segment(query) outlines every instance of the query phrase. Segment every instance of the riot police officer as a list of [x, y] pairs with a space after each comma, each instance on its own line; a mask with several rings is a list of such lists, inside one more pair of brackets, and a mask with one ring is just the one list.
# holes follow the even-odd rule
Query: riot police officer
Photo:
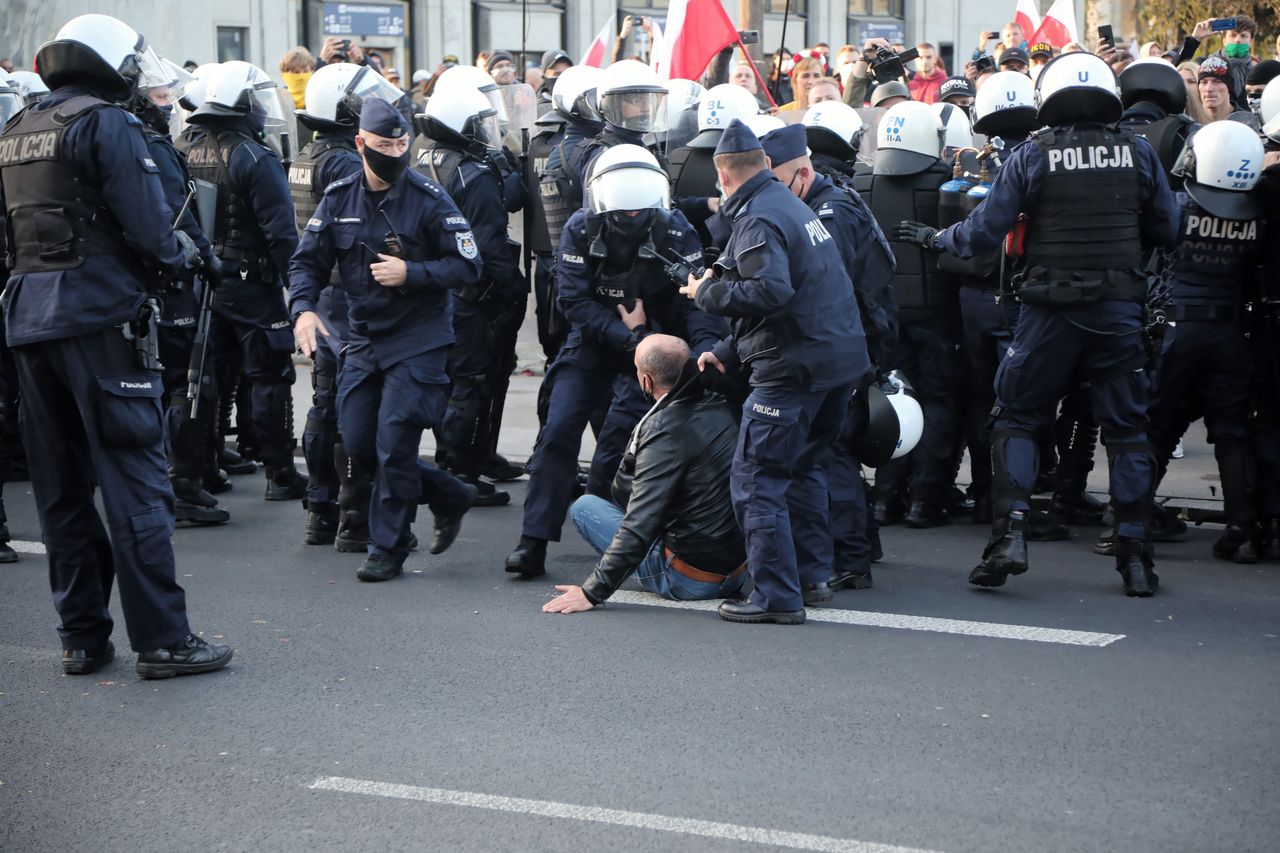
[[[158, 337], [166, 406], [166, 420], [177, 521], [204, 524], [223, 523], [230, 515], [202, 485], [205, 473], [217, 467], [212, 447], [216, 430], [217, 390], [208, 371], [200, 391], [201, 403], [197, 408], [198, 418], [188, 417], [192, 401], [188, 400], [188, 367], [196, 337], [200, 299], [191, 282], [172, 281], [163, 294]], [[149, 153], [157, 168], [167, 204], [175, 211], [187, 209], [178, 225], [196, 244], [207, 269], [198, 282], [204, 287], [217, 278], [218, 264], [207, 236], [201, 231], [193, 214], [195, 205], [185, 205], [190, 178], [184, 155], [174, 146], [169, 133], [174, 105], [191, 76], [150, 50], [148, 67], [158, 70], [141, 75], [139, 89], [127, 104], [143, 123]]]
[[368, 555], [356, 575], [362, 581], [384, 581], [399, 576], [414, 541], [409, 526], [418, 504], [427, 503], [436, 517], [432, 553], [442, 553], [453, 541], [476, 492], [447, 473], [418, 460], [421, 432], [438, 424], [446, 403], [448, 349], [454, 341], [449, 306], [449, 292], [477, 281], [482, 267], [476, 242], [468, 222], [438, 185], [409, 169], [411, 132], [408, 123], [392, 104], [376, 99], [364, 103], [356, 145], [364, 161], [362, 171], [332, 183], [306, 227], [289, 269], [290, 303], [296, 336], [304, 354], [311, 355], [330, 333], [314, 308], [337, 262], [348, 301], [348, 340], [338, 376], [337, 400], [339, 427], [347, 452], [359, 468], [372, 474]]
[[746, 401], [730, 481], [735, 513], [744, 535], [754, 588], [748, 600], [723, 602], [718, 611], [723, 619], [738, 622], [804, 623], [804, 605], [830, 600], [833, 545], [828, 519], [827, 479], [821, 467], [842, 428], [853, 392], [871, 371], [854, 291], [835, 241], [821, 219], [770, 172], [760, 142], [741, 121], [734, 121], [724, 133], [716, 150], [717, 174], [726, 199], [720, 214], [732, 223], [732, 232], [715, 266], [700, 277], [691, 276], [682, 291], [707, 312], [730, 318], [731, 335], [698, 358], [702, 370], [748, 370], [751, 392]]
[[[233, 654], [227, 645], [211, 645], [193, 635], [187, 620], [184, 591], [176, 581], [172, 546], [173, 498], [165, 462], [160, 378], [151, 345], [133, 345], [153, 339], [142, 311], [148, 292], [160, 285], [148, 270], [161, 268], [168, 277], [191, 278], [199, 255], [187, 235], [172, 230], [174, 212], [167, 206], [137, 118], [113, 104], [131, 97], [144, 61], [142, 36], [117, 19], [92, 13], [71, 20], [37, 52], [36, 61], [52, 93], [9, 125], [0, 141], [0, 178], [7, 207], [7, 235], [14, 263], [2, 303], [22, 389], [21, 423], [31, 460], [32, 485], [48, 557], [54, 602], [59, 614], [63, 673], [80, 675], [96, 671], [113, 660], [112, 620], [108, 607], [113, 581], [120, 574], [119, 593], [138, 672], [144, 679], [205, 672], [224, 667]], [[104, 527], [94, 506], [94, 488], [101, 487], [108, 526]]]
[[838, 183], [851, 183], [854, 176], [860, 172], [857, 156], [866, 127], [855, 109], [839, 101], [825, 101], [811, 106], [805, 113], [802, 123], [805, 128], [812, 161], [817, 171]]
[[697, 106], [697, 134], [684, 147], [668, 147], [673, 191], [675, 197], [718, 197], [713, 157], [716, 146], [725, 129], [735, 119], [743, 120], [758, 113], [759, 109], [754, 96], [743, 87], [727, 83], [714, 86], [703, 94]]
[[585, 141], [567, 154], [564, 165], [573, 179], [583, 187], [596, 157], [612, 146], [623, 144], [646, 146], [646, 136], [659, 127], [667, 89], [650, 68], [636, 60], [624, 60], [614, 63], [605, 70], [596, 88], [596, 105], [604, 127], [593, 139]]
[[1181, 74], [1167, 62], [1160, 58], [1144, 57], [1133, 62], [1119, 74], [1120, 96], [1125, 109], [1119, 125], [1146, 139], [1156, 152], [1174, 186], [1180, 185], [1180, 179], [1172, 175], [1188, 138], [1198, 125], [1185, 113], [1187, 102], [1187, 88]]
[[[891, 287], [896, 261], [886, 239], [870, 210], [851, 187], [839, 186], [817, 171], [807, 151], [805, 126], [793, 125], [767, 133], [761, 140], [773, 174], [814, 212], [838, 246], [845, 271], [851, 280], [865, 333], [868, 353], [872, 366], [880, 364], [897, 331], [897, 304]], [[855, 406], [824, 467], [828, 482], [830, 523], [835, 549], [831, 585], [832, 590], [868, 588], [872, 585], [870, 565], [879, 540], [861, 464], [851, 450], [851, 440], [862, 424], [851, 415], [862, 410]]]
[[[9, 563], [18, 561], [18, 554], [9, 544], [10, 538], [3, 498], [4, 483], [27, 478], [25, 459], [25, 451], [22, 447], [18, 419], [19, 390], [16, 368], [12, 353], [4, 339], [3, 324], [0, 322], [0, 563]], [[24, 98], [16, 81], [0, 74], [0, 128], [24, 107]], [[0, 203], [0, 278], [7, 281], [9, 273], [5, 265], [8, 254], [4, 208]]]
[[1078, 371], [1085, 370], [1110, 462], [1111, 505], [1117, 523], [1116, 564], [1128, 596], [1151, 596], [1158, 582], [1147, 537], [1147, 512], [1155, 468], [1146, 431], [1149, 385], [1143, 336], [1146, 283], [1140, 269], [1143, 247], [1170, 246], [1176, 234], [1176, 208], [1161, 166], [1150, 144], [1112, 126], [1122, 113], [1113, 70], [1092, 54], [1072, 53], [1057, 57], [1045, 66], [1037, 82], [1038, 119], [1049, 128], [1012, 152], [988, 198], [964, 221], [941, 232], [925, 224], [904, 222], [898, 228], [898, 238], [965, 257], [996, 247], [1023, 212], [1028, 218], [1025, 276], [1019, 292], [1022, 305], [1014, 340], [997, 373], [995, 421], [993, 430], [994, 514], [992, 537], [969, 581], [977, 586], [997, 586], [1028, 568], [1025, 534], [1030, 492], [1036, 481], [1038, 432]]
[[[371, 485], [369, 472], [355, 469], [341, 442], [335, 399], [339, 351], [346, 339], [347, 305], [339, 270], [335, 265], [328, 286], [321, 291], [316, 308], [330, 333], [329, 344], [316, 349], [312, 374], [313, 402], [303, 429], [303, 449], [308, 475], [306, 498], [307, 518], [303, 541], [315, 545], [335, 544], [339, 551], [364, 552], [368, 542], [367, 510]], [[370, 68], [345, 62], [322, 66], [309, 79], [304, 95], [305, 109], [297, 114], [298, 121], [316, 135], [289, 166], [288, 178], [299, 236], [318, 207], [325, 188], [336, 180], [362, 171], [362, 162], [354, 142], [364, 101], [372, 97], [395, 104], [403, 93]]]
[[1185, 191], [1178, 194], [1180, 217], [1178, 245], [1165, 272], [1173, 305], [1168, 310], [1169, 326], [1153, 389], [1149, 430], [1158, 468], [1156, 483], [1166, 470], [1172, 450], [1190, 423], [1203, 416], [1218, 465], [1227, 527], [1212, 549], [1214, 556], [1240, 563], [1256, 563], [1253, 496], [1254, 466], [1249, 425], [1252, 373], [1251, 352], [1245, 336], [1244, 302], [1255, 278], [1267, 232], [1257, 186], [1264, 154], [1262, 143], [1253, 129], [1237, 122], [1219, 121], [1202, 127], [1189, 140], [1181, 165]]
[[503, 364], [495, 336], [496, 329], [506, 320], [504, 313], [524, 295], [524, 280], [519, 269], [519, 246], [508, 237], [501, 173], [491, 153], [501, 145], [497, 112], [479, 91], [462, 89], [433, 97], [416, 120], [421, 134], [429, 141], [415, 168], [444, 188], [470, 224], [484, 267], [479, 281], [458, 288], [451, 294], [454, 342], [448, 362], [452, 389], [440, 431], [447, 446], [450, 471], [477, 489], [477, 506], [497, 506], [509, 503], [509, 494], [480, 479], [480, 473], [490, 456], [489, 419]]
[[293, 342], [280, 284], [298, 240], [294, 210], [284, 169], [265, 139], [267, 127], [279, 128], [283, 118], [273, 82], [259, 69], [244, 61], [225, 62], [204, 80], [204, 102], [188, 120], [205, 132], [186, 149], [191, 175], [218, 185], [217, 217], [212, 241], [222, 265], [222, 279], [217, 288], [211, 332], [217, 359], [217, 383], [225, 390], [236, 386], [242, 372], [249, 381], [249, 414], [266, 470], [266, 500], [296, 500], [304, 497], [307, 481], [294, 467], [291, 415], [291, 386], [297, 376], [292, 362]]
[[[1252, 301], [1250, 333], [1255, 371], [1254, 390], [1253, 448], [1257, 465], [1256, 513], [1258, 518], [1257, 552], [1262, 560], [1280, 560], [1280, 241], [1272, 239], [1266, 243], [1262, 273], [1257, 282]], [[1269, 163], [1263, 171], [1259, 184], [1268, 223], [1280, 222], [1280, 163], [1276, 162], [1276, 151], [1280, 150], [1280, 79], [1274, 79], [1265, 88], [1259, 105]]]
[[572, 326], [568, 339], [543, 383], [550, 388], [547, 415], [530, 467], [530, 478], [523, 510], [522, 536], [506, 563], [506, 571], [530, 578], [544, 573], [547, 541], [557, 541], [574, 492], [577, 455], [585, 426], [602, 399], [612, 399], [597, 438], [587, 489], [590, 493], [606, 496], [631, 431], [648, 406], [638, 390], [629, 361], [638, 343], [651, 330], [686, 338], [696, 345], [711, 345], [724, 328], [681, 298], [663, 268], [677, 257], [684, 263], [699, 265], [702, 249], [688, 220], [677, 211], [670, 210], [669, 180], [653, 155], [640, 146], [624, 144], [611, 147], [596, 159], [586, 190], [586, 206], [571, 217], [561, 238], [557, 269], [559, 305]]
[[[877, 520], [882, 524], [904, 520], [912, 527], [932, 527], [946, 522], [945, 506], [954, 477], [954, 447], [959, 424], [955, 386], [958, 325], [955, 321], [955, 298], [949, 276], [939, 268], [937, 256], [894, 236], [893, 229], [903, 218], [938, 224], [938, 191], [952, 171], [941, 158], [944, 126], [938, 112], [930, 105], [910, 101], [896, 104], [884, 115], [877, 129], [878, 145], [873, 173], [856, 176], [853, 186], [864, 198], [888, 237], [898, 262], [894, 282], [900, 317], [898, 341], [880, 366], [886, 370], [900, 370], [910, 379], [925, 416], [925, 432], [913, 453], [877, 469], [874, 492]], [[910, 507], [902, 506], [903, 492], [909, 493]]]

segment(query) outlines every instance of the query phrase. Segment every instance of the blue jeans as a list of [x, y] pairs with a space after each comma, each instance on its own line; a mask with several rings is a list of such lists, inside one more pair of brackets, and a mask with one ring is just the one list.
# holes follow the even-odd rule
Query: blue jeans
[[[701, 600], [732, 597], [741, 587], [748, 576], [745, 572], [718, 583], [708, 583], [693, 580], [681, 574], [673, 568], [664, 556], [661, 540], [654, 544], [635, 570], [636, 577], [646, 590], [666, 598], [678, 600]], [[624, 515], [621, 509], [612, 503], [597, 496], [588, 494], [577, 499], [570, 508], [571, 519], [582, 537], [598, 553], [603, 554], [611, 543], [619, 528]]]

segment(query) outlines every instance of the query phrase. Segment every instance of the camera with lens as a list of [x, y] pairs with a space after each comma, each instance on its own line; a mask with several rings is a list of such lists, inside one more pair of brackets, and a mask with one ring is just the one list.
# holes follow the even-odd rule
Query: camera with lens
[[904, 78], [906, 74], [905, 63], [914, 60], [918, 57], [918, 50], [914, 48], [897, 53], [888, 48], [878, 46], [866, 53], [871, 76], [877, 84]]
[[993, 73], [998, 70], [995, 59], [989, 55], [984, 54], [977, 59], [974, 64], [976, 74]]

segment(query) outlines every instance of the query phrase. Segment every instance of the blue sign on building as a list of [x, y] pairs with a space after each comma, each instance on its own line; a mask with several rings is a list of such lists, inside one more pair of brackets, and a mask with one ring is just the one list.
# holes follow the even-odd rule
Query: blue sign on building
[[382, 36], [405, 37], [405, 22], [404, 7], [400, 4], [380, 4], [325, 2], [323, 8], [323, 34], [335, 36]]
[[860, 21], [857, 25], [857, 44], [864, 44], [867, 39], [876, 38], [884, 38], [889, 44], [905, 43], [905, 26], [903, 21], [889, 22], [882, 22]]

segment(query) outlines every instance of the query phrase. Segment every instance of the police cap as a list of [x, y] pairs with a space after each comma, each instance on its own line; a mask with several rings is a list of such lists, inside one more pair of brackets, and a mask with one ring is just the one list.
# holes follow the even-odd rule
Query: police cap
[[361, 112], [360, 129], [382, 137], [398, 138], [410, 132], [409, 124], [401, 113], [392, 105], [385, 100], [371, 98], [365, 103]]
[[769, 132], [760, 140], [766, 154], [774, 166], [808, 155], [806, 128], [801, 124], [791, 124]]
[[714, 155], [741, 153], [752, 151], [763, 150], [761, 143], [753, 132], [739, 119], [735, 118], [724, 131], [715, 150]]

